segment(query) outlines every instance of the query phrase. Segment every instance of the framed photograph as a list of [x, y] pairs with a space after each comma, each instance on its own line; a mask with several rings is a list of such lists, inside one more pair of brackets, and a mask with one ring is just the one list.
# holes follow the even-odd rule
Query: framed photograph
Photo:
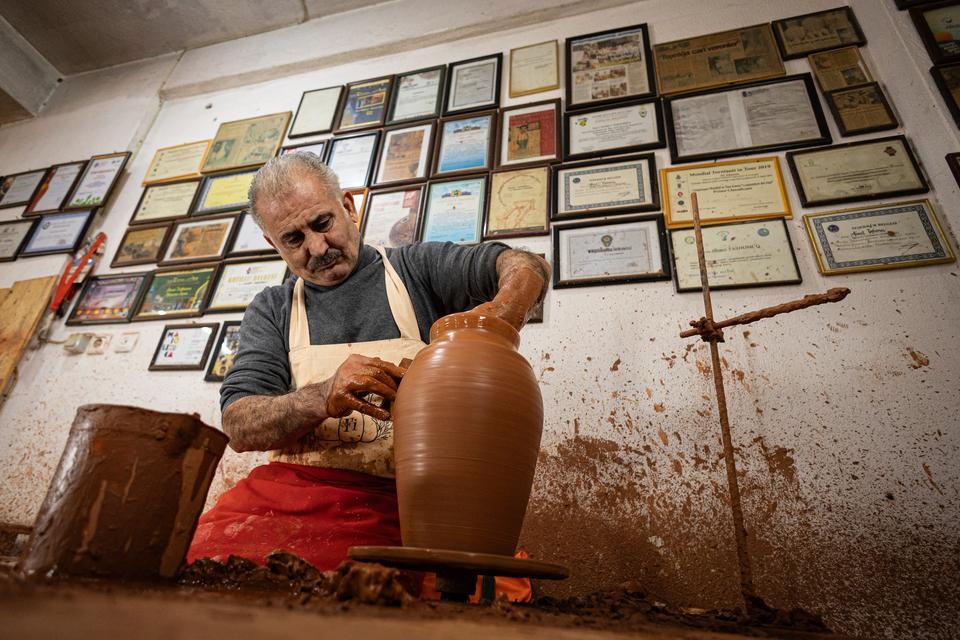
[[553, 289], [575, 287], [630, 283], [657, 280], [669, 280], [671, 272], [662, 215], [640, 216], [608, 221], [591, 221], [553, 227]]
[[576, 36], [566, 40], [566, 108], [570, 110], [596, 106], [629, 99], [656, 96], [656, 89], [647, 24], [638, 24], [609, 30]]
[[502, 53], [450, 63], [446, 83], [444, 116], [486, 109], [495, 109], [500, 105]]
[[855, 209], [804, 215], [804, 221], [812, 245], [815, 251], [820, 272], [825, 275], [929, 265], [955, 262], [955, 257], [931, 204], [927, 199]]
[[563, 138], [564, 160], [574, 160], [629, 153], [652, 149], [658, 149], [666, 146], [661, 102], [657, 99], [650, 101], [639, 101], [574, 112], [565, 112], [564, 117]]
[[110, 323], [128, 323], [144, 291], [144, 286], [150, 273], [139, 273], [89, 277], [84, 284], [83, 288], [66, 322], [67, 325], [103, 324]]
[[486, 174], [441, 181], [431, 181], [427, 187], [427, 200], [424, 209], [421, 236], [421, 241], [450, 241], [459, 244], [471, 244], [478, 243], [482, 236], [481, 230], [487, 192], [487, 179]]
[[184, 144], [161, 148], [156, 151], [142, 182], [143, 186], [199, 177], [201, 164], [205, 155], [211, 144], [211, 140], [203, 140]]
[[48, 169], [39, 170], [9, 175], [0, 180], [0, 208], [7, 208], [27, 205], [31, 202]]
[[370, 181], [381, 132], [376, 131], [351, 136], [337, 137], [332, 139], [326, 164], [333, 169], [339, 178], [342, 190], [350, 190], [367, 187]]
[[[702, 235], [710, 290], [797, 284], [803, 281], [785, 220], [781, 219], [729, 223], [702, 228]], [[678, 293], [701, 291], [701, 280], [694, 228], [670, 230], [671, 251], [674, 281]]]
[[372, 79], [348, 84], [337, 127], [338, 132], [349, 131], [382, 126], [385, 121], [389, 96], [393, 80], [393, 75], [380, 78]]
[[848, 5], [826, 10], [773, 21], [772, 25], [782, 59], [786, 60], [803, 57], [813, 53], [850, 45], [861, 46], [866, 44], [866, 38], [852, 10]]
[[259, 169], [248, 169], [236, 172], [205, 176], [191, 210], [191, 215], [196, 216], [208, 215], [242, 209], [250, 205], [248, 197], [250, 186]]
[[164, 326], [162, 334], [148, 369], [152, 371], [167, 370], [203, 370], [208, 356], [211, 349], [219, 327], [219, 323], [209, 323], [205, 324], [181, 324]]
[[807, 56], [812, 71], [821, 91], [826, 92], [865, 84], [873, 80], [857, 46], [852, 46], [818, 53]]
[[132, 152], [127, 152], [99, 155], [90, 158], [75, 186], [68, 197], [63, 209], [81, 209], [105, 206]]
[[435, 120], [422, 124], [408, 125], [386, 129], [383, 132], [373, 184], [378, 186], [402, 184], [425, 180], [428, 176], [433, 148], [436, 125]]
[[701, 223], [705, 225], [731, 222], [785, 217], [792, 218], [792, 211], [786, 191], [778, 157], [772, 156], [714, 163], [708, 163], [665, 168], [661, 172], [662, 190], [664, 194], [664, 215], [668, 228], [693, 227], [693, 221], [690, 194], [697, 193]]
[[206, 261], [223, 259], [237, 225], [239, 214], [183, 221], [175, 224], [160, 264], [166, 266], [201, 261]]
[[64, 253], [73, 253], [79, 248], [93, 219], [96, 209], [43, 215], [35, 226], [26, 244], [19, 253], [19, 257]]
[[37, 221], [35, 220], [15, 220], [7, 222], [0, 222], [0, 262], [12, 261], [16, 259], [19, 253], [26, 243]]
[[328, 146], [329, 140], [316, 141], [280, 147], [279, 156], [291, 153], [311, 153], [323, 160]]
[[420, 228], [420, 215], [424, 189], [423, 184], [399, 189], [372, 191], [369, 196], [369, 202], [361, 222], [361, 238], [365, 244], [377, 247], [395, 248], [412, 244], [417, 240]]
[[239, 226], [227, 255], [228, 258], [276, 253], [276, 249], [267, 241], [262, 231], [250, 213], [245, 211], [240, 216]]
[[769, 23], [752, 26], [659, 44], [653, 48], [658, 84], [662, 96], [697, 91], [785, 75], [785, 70]]
[[510, 72], [509, 95], [512, 98], [559, 89], [560, 83], [559, 44], [557, 40], [553, 40], [511, 49], [510, 54]]
[[810, 75], [800, 74], [780, 79], [665, 99], [666, 124], [672, 160], [675, 164], [828, 144], [833, 141]]
[[498, 165], [506, 166], [541, 163], [560, 159], [560, 99], [513, 107], [507, 107], [500, 110], [500, 126], [498, 136]]
[[239, 350], [241, 321], [225, 321], [222, 325], [221, 331], [215, 347], [204, 380], [210, 382], [222, 382], [230, 369]]
[[910, 9], [910, 14], [918, 33], [932, 60], [936, 64], [960, 60], [960, 1], [952, 0], [929, 5], [925, 5]]
[[559, 221], [571, 219], [660, 209], [660, 199], [656, 181], [657, 170], [655, 157], [653, 153], [639, 155], [553, 166], [556, 194], [552, 220]]
[[927, 193], [929, 186], [905, 137], [901, 135], [857, 142], [800, 152], [787, 153], [787, 158], [801, 202], [806, 207], [879, 199]]
[[200, 172], [204, 174], [260, 166], [276, 155], [284, 137], [291, 117], [291, 111], [278, 113], [222, 123], [203, 159]]
[[135, 208], [129, 224], [136, 225], [168, 221], [188, 216], [194, 204], [198, 190], [201, 184], [200, 178], [183, 181], [146, 186]]
[[878, 83], [874, 82], [860, 86], [832, 91], [824, 95], [829, 108], [834, 117], [842, 136], [851, 136], [899, 128], [899, 122]]
[[210, 301], [204, 313], [243, 311], [256, 295], [266, 288], [283, 284], [287, 271], [287, 265], [280, 257], [222, 263]]
[[289, 130], [288, 137], [294, 138], [330, 132], [333, 128], [336, 116], [340, 108], [343, 91], [343, 86], [333, 86], [304, 92]]
[[443, 93], [445, 84], [446, 64], [395, 75], [393, 92], [391, 96], [386, 123], [391, 125], [441, 117], [443, 103]]
[[150, 320], [160, 318], [200, 316], [210, 295], [213, 281], [219, 267], [216, 263], [189, 268], [173, 269], [163, 269], [152, 272], [147, 288], [134, 316], [133, 321]]
[[534, 167], [506, 168], [496, 170], [490, 173], [490, 193], [485, 214], [483, 239], [549, 235], [551, 176], [549, 164]]
[[172, 225], [167, 224], [132, 227], [126, 230], [111, 264], [111, 268], [117, 268], [158, 262], [166, 246], [170, 233]]
[[58, 212], [62, 209], [65, 200], [76, 184], [87, 161], [80, 161], [55, 165], [49, 168], [38, 186], [29, 204], [22, 214], [24, 216], [30, 216]]
[[947, 164], [959, 187], [960, 185], [960, 153], [948, 153], [945, 157]]
[[496, 111], [487, 113], [441, 119], [437, 150], [433, 157], [433, 176], [473, 172], [492, 169], [497, 125]]
[[950, 113], [958, 127], [960, 127], [960, 63], [954, 63], [945, 65], [932, 67], [930, 71], [945, 103]]

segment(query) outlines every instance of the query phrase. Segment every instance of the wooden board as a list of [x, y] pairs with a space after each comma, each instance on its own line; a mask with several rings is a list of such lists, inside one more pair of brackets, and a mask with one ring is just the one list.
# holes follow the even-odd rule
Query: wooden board
[[34, 334], [47, 309], [58, 279], [57, 275], [15, 282], [12, 288], [0, 289], [0, 392], [5, 392], [12, 379], [23, 352]]

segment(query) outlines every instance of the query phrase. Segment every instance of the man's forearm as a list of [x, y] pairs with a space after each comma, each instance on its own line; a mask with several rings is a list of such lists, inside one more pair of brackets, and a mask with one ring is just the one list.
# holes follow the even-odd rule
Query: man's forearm
[[537, 255], [523, 251], [510, 249], [502, 252], [497, 258], [498, 291], [494, 299], [485, 306], [496, 311], [496, 314], [517, 328], [522, 327], [530, 310], [537, 302], [542, 301], [546, 293], [550, 275], [549, 264]]
[[278, 396], [247, 396], [233, 402], [222, 414], [223, 430], [230, 438], [229, 446], [237, 452], [254, 451], [265, 451], [282, 448], [293, 443], [328, 417], [325, 407], [329, 380]]

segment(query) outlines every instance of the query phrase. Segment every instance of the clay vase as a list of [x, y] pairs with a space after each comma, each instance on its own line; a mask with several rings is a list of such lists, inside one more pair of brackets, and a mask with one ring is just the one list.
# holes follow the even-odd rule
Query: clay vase
[[132, 407], [100, 404], [80, 406], [72, 425], [63, 454], [37, 518], [28, 551], [19, 568], [26, 576], [47, 577], [58, 575], [144, 579], [173, 577], [184, 560], [217, 465], [228, 441], [227, 435], [203, 423], [196, 415], [164, 413]]
[[431, 328], [430, 345], [417, 354], [400, 384], [392, 411], [401, 536], [404, 546], [513, 556], [528, 502], [539, 451], [543, 420], [542, 400], [537, 380], [529, 363], [518, 353], [519, 333], [502, 319], [462, 312], [441, 318]]

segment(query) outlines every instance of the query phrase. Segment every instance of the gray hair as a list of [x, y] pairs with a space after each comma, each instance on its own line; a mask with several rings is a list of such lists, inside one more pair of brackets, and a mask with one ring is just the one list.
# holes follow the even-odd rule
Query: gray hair
[[261, 217], [257, 210], [257, 203], [264, 198], [282, 197], [293, 189], [296, 183], [305, 176], [311, 176], [319, 180], [322, 185], [339, 198], [342, 193], [337, 174], [315, 154], [311, 152], [293, 152], [270, 159], [256, 174], [249, 189], [250, 212], [257, 225], [262, 229]]

